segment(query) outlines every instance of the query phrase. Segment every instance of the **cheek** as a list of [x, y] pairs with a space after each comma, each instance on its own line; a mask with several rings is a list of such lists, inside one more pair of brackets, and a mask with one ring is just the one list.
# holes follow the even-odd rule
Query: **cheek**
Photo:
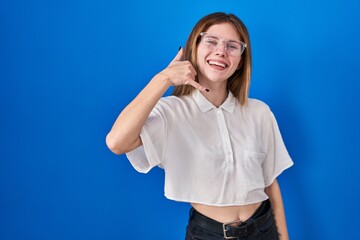
[[203, 50], [201, 49], [203, 48], [198, 48], [197, 53], [197, 59], [198, 63], [200, 62], [204, 62], [206, 54], [207, 53]]
[[237, 70], [241, 67], [242, 63], [241, 62], [241, 57], [240, 59], [234, 60], [234, 66], [236, 66], [236, 70]]
[[197, 66], [199, 69], [200, 70], [204, 68], [206, 64], [206, 60], [207, 52], [206, 52], [203, 50], [198, 49], [197, 54]]

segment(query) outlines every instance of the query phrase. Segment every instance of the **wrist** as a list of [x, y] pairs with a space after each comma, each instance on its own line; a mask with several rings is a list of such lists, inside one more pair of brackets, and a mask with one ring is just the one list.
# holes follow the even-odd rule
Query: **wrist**
[[155, 77], [160, 84], [168, 88], [172, 86], [173, 85], [168, 74], [167, 74], [162, 71], [158, 73]]

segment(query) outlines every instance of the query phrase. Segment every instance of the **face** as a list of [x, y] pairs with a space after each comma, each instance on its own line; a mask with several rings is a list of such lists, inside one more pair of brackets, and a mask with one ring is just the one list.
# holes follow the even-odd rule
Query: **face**
[[[240, 45], [232, 45], [232, 42], [238, 42], [241, 40], [239, 35], [234, 26], [229, 23], [223, 23], [214, 25], [209, 28], [206, 31], [207, 36], [216, 36], [216, 42], [221, 43], [218, 48], [210, 47], [202, 40], [198, 46], [197, 53], [198, 77], [200, 84], [207, 81], [216, 82], [226, 82], [229, 77], [236, 71], [239, 65], [242, 56], [234, 56], [231, 52], [230, 48], [238, 46]], [[213, 44], [213, 41], [208, 43]]]

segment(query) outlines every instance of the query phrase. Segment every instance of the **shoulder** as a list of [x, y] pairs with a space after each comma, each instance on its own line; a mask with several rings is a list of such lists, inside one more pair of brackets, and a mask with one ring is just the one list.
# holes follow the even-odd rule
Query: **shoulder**
[[155, 108], [159, 110], [160, 111], [170, 112], [175, 113], [183, 111], [183, 110], [188, 108], [192, 108], [194, 104], [193, 101], [190, 96], [183, 96], [179, 97], [171, 95], [169, 96], [165, 96], [160, 99], [156, 105]]
[[158, 104], [165, 105], [169, 105], [173, 107], [179, 105], [185, 104], [190, 101], [188, 96], [183, 96], [179, 97], [172, 95], [168, 95], [170, 96], [166, 96], [162, 97], [159, 101]]
[[269, 120], [271, 119], [272, 113], [272, 112], [268, 104], [258, 99], [250, 98], [249, 97], [247, 104], [241, 107], [240, 114], [246, 119], [253, 122], [254, 123], [262, 125], [264, 124], [268, 124]]
[[167, 96], [163, 96], [160, 100], [160, 102], [172, 103], [176, 103], [182, 100], [181, 97], [178, 97], [173, 95], [169, 95]]
[[270, 107], [264, 102], [258, 99], [253, 98], [249, 98], [248, 101], [247, 106], [246, 104], [245, 109], [253, 113], [262, 115], [263, 114], [269, 114], [267, 113], [271, 112]]

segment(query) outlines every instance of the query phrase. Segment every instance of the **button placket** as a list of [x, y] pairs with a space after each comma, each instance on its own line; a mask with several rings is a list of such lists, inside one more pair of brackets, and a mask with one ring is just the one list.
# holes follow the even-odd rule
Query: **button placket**
[[222, 109], [218, 109], [216, 110], [217, 114], [217, 117], [221, 135], [224, 148], [225, 157], [226, 165], [230, 165], [233, 164], [233, 152], [231, 146], [230, 137], [223, 112]]

